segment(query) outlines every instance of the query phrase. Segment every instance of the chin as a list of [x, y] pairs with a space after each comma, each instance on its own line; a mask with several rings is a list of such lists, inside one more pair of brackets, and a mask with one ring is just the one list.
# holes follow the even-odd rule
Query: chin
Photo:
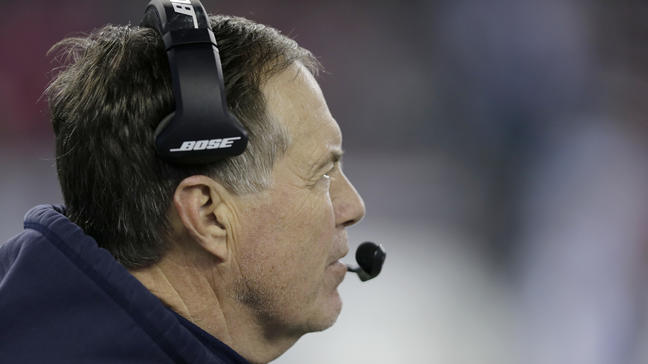
[[341, 311], [342, 307], [342, 301], [336, 289], [333, 294], [328, 298], [326, 303], [322, 305], [318, 313], [316, 318], [312, 320], [309, 328], [309, 332], [322, 331], [327, 329], [333, 325], [336, 321]]

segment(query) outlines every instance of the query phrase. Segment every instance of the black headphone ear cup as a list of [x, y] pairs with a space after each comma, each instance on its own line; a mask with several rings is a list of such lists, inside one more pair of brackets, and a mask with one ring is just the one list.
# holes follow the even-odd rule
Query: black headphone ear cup
[[[182, 165], [208, 164], [243, 153], [248, 141], [245, 129], [228, 111], [221, 65], [215, 37], [211, 28], [208, 15], [199, 0], [149, 0], [141, 26], [152, 27], [158, 31], [164, 43], [170, 70], [172, 87], [176, 110], [164, 118], [155, 129], [155, 145], [158, 157], [170, 163]], [[208, 149], [203, 143], [212, 143]], [[222, 140], [226, 140], [223, 144], [218, 144]]]
[[162, 119], [156, 128], [154, 135], [155, 140], [157, 146], [157, 139], [158, 137], [170, 122], [175, 116], [175, 112], [172, 112]]

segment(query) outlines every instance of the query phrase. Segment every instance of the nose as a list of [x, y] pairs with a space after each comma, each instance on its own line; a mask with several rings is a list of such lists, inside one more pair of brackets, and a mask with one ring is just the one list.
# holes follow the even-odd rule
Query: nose
[[362, 198], [346, 176], [341, 170], [339, 175], [332, 184], [331, 189], [331, 196], [336, 218], [336, 225], [344, 227], [350, 226], [360, 221], [365, 215], [365, 205]]

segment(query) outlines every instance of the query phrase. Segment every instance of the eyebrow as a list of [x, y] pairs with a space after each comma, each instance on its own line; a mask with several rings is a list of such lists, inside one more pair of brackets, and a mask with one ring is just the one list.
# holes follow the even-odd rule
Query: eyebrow
[[343, 150], [339, 149], [333, 149], [335, 150], [331, 150], [327, 157], [319, 161], [315, 166], [313, 170], [315, 174], [316, 173], [318, 172], [330, 163], [334, 163], [341, 162], [344, 152]]

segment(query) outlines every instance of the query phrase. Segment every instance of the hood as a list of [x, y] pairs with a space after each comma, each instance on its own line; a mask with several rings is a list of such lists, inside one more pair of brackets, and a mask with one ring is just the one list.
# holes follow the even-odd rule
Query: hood
[[170, 310], [135, 278], [104, 249], [100, 248], [94, 239], [84, 233], [82, 229], [67, 219], [63, 206], [40, 205], [30, 210], [25, 217], [25, 231], [0, 246], [0, 358], [18, 363], [246, 363], [246, 361], [224, 344]]

